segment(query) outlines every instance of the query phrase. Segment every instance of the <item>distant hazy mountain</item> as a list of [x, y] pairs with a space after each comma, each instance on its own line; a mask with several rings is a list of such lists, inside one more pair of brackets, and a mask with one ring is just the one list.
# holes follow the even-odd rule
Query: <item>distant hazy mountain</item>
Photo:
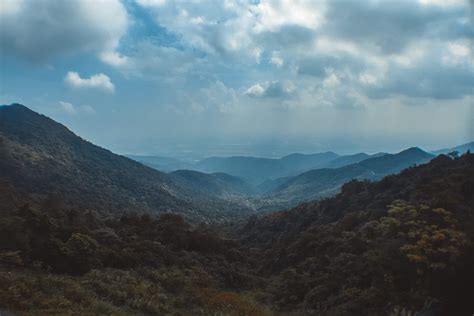
[[303, 154], [292, 154], [279, 159], [248, 157], [239, 156], [223, 158], [218, 157], [214, 157], [206, 159], [197, 163], [194, 167], [197, 170], [210, 173], [218, 172], [222, 172], [242, 178], [254, 185], [259, 184], [268, 179], [273, 179], [296, 174], [305, 170], [316, 168], [321, 165], [338, 157], [338, 155], [332, 152], [320, 153], [307, 155]]
[[396, 154], [387, 154], [368, 159], [339, 168], [328, 168], [311, 170], [296, 176], [285, 179], [286, 181], [275, 188], [264, 196], [267, 201], [267, 205], [276, 205], [287, 206], [294, 205], [300, 202], [327, 196], [333, 195], [338, 192], [341, 186], [345, 183], [353, 179], [364, 179], [373, 180], [382, 178], [384, 176], [397, 173], [404, 169], [417, 164], [426, 163], [435, 156], [417, 148], [411, 148]]
[[255, 191], [260, 194], [264, 194], [270, 192], [274, 190], [288, 181], [294, 177], [292, 176], [287, 176], [289, 177], [284, 177], [275, 179], [271, 179], [267, 180], [260, 184], [255, 187]]
[[341, 156], [336, 158], [333, 160], [329, 162], [324, 165], [325, 168], [337, 168], [351, 164], [359, 162], [366, 159], [370, 158], [371, 156], [365, 153], [357, 153], [359, 154]]
[[203, 192], [207, 194], [220, 197], [224, 199], [229, 199], [246, 196], [253, 194], [253, 187], [243, 180], [237, 177], [222, 173], [218, 173], [208, 174], [196, 171], [188, 170], [178, 170], [169, 174], [182, 184], [190, 187], [197, 192]]
[[472, 142], [450, 148], [441, 149], [433, 152], [435, 154], [446, 154], [455, 151], [459, 152], [459, 154], [461, 154], [466, 152], [469, 150], [470, 152], [474, 152], [474, 141]]
[[132, 155], [127, 155], [127, 157], [140, 162], [148, 166], [160, 171], [169, 172], [177, 170], [188, 169], [192, 169], [192, 164], [184, 162], [178, 159], [169, 157], [154, 156]]
[[249, 212], [248, 208], [205, 194], [200, 191], [198, 195], [190, 186], [184, 186], [172, 176], [152, 169], [130, 159], [113, 153], [90, 143], [77, 136], [62, 125], [19, 104], [0, 107], [0, 182], [6, 183], [22, 196], [22, 200], [28, 200], [32, 203], [51, 195], [59, 198], [70, 207], [95, 210], [105, 214], [118, 214], [129, 211], [153, 213], [172, 212], [180, 213], [192, 220], [216, 220], [237, 218]]

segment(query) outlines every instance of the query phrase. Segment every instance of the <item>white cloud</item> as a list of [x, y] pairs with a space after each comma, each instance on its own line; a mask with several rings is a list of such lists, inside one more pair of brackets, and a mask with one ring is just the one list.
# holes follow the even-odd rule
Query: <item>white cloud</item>
[[70, 115], [84, 114], [88, 115], [92, 115], [96, 113], [93, 107], [89, 106], [90, 105], [74, 106], [72, 103], [64, 101], [59, 101], [59, 108], [64, 112]]
[[178, 76], [187, 74], [191, 68], [199, 65], [200, 59], [194, 56], [191, 52], [185, 51], [171, 47], [166, 47], [155, 45], [147, 39], [134, 45], [135, 51], [128, 56], [120, 58], [125, 59], [124, 62], [115, 63], [115, 65], [121, 72], [127, 76], [145, 78], [149, 80], [157, 79], [171, 81]]
[[68, 114], [74, 115], [78, 113], [77, 112], [75, 108], [71, 103], [63, 101], [59, 101], [60, 108], [65, 112]]
[[79, 74], [76, 72], [69, 71], [66, 75], [64, 79], [65, 83], [74, 88], [90, 88], [99, 89], [108, 92], [114, 92], [115, 88], [114, 84], [113, 84], [108, 76], [102, 73], [97, 74], [93, 75], [89, 78], [81, 78]]
[[58, 55], [76, 53], [82, 51], [90, 51], [105, 56], [104, 62], [117, 62], [117, 58], [111, 58], [118, 46], [120, 39], [127, 30], [129, 22], [127, 12], [121, 1], [117, 0], [97, 1], [70, 0], [66, 1], [48, 0], [35, 1], [9, 0], [0, 0], [0, 18], [2, 30], [0, 34], [0, 48], [1, 52], [20, 58], [35, 62], [45, 62]]
[[453, 6], [458, 6], [464, 4], [466, 0], [419, 0], [419, 3], [423, 5], [429, 5], [446, 6], [444, 7]]
[[91, 115], [95, 114], [96, 112], [94, 108], [88, 105], [84, 105], [80, 107], [80, 111], [86, 114]]
[[265, 91], [265, 88], [260, 84], [258, 83], [248, 88], [244, 93], [246, 95], [248, 95], [254, 97], [258, 97], [263, 95]]
[[183, 45], [214, 55], [229, 57], [248, 63], [259, 63], [261, 54], [271, 52], [274, 45], [277, 49], [291, 41], [296, 42], [301, 40], [301, 30], [316, 30], [323, 21], [324, 2], [292, 1], [287, 0], [257, 3], [233, 1], [186, 2], [168, 1], [170, 2], [140, 0], [139, 4], [154, 11], [156, 22], [171, 32], [179, 35]]
[[4, 0], [0, 1], [0, 14], [6, 15], [7, 14], [16, 14], [20, 9], [23, 4], [23, 1], [21, 0]]
[[270, 60], [270, 63], [277, 66], [277, 67], [281, 67], [282, 66], [284, 62], [279, 51], [274, 51], [273, 53], [272, 51], [272, 56]]
[[130, 59], [126, 56], [120, 54], [120, 53], [113, 51], [105, 51], [100, 54], [100, 59], [104, 62], [112, 66], [118, 67], [126, 65], [129, 60]]
[[141, 6], [148, 7], [155, 7], [164, 5], [166, 2], [166, 0], [137, 0], [137, 4], [138, 2]]
[[274, 81], [270, 81], [256, 84], [247, 89], [244, 93], [244, 95], [257, 98], [261, 97], [264, 98], [275, 98], [284, 99], [289, 97], [293, 95], [296, 90], [294, 84], [290, 81], [280, 81], [276, 80]]
[[324, 1], [311, 1], [289, 0], [278, 0], [276, 1], [263, 1], [257, 5], [254, 9], [258, 18], [257, 22], [255, 25], [257, 32], [278, 30], [282, 25], [296, 25], [312, 29], [317, 29], [325, 21], [324, 14], [326, 5]]

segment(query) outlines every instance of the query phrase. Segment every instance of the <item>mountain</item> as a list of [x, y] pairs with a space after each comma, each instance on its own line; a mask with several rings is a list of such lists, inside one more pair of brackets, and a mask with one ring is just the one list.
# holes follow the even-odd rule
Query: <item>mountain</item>
[[214, 196], [220, 197], [224, 199], [240, 198], [253, 194], [253, 187], [243, 180], [239, 178], [223, 173], [218, 173], [208, 174], [191, 170], [178, 170], [169, 174], [178, 181], [188, 186], [192, 187], [193, 190], [197, 192], [202, 192]]
[[[400, 174], [388, 176], [377, 182], [351, 181], [343, 186], [341, 192], [334, 197], [302, 204], [292, 209], [269, 214], [259, 219], [254, 218], [239, 232], [244, 244], [253, 250], [257, 274], [267, 280], [265, 299], [285, 311], [300, 311], [302, 315], [469, 315], [474, 309], [472, 297], [474, 290], [474, 180], [474, 154], [467, 154], [453, 160], [443, 155], [435, 158], [428, 163], [404, 170]], [[420, 155], [419, 150], [413, 149], [406, 154]]]
[[[299, 205], [294, 208], [223, 225], [190, 225], [177, 214], [163, 214], [158, 217], [146, 215], [126, 214], [119, 217], [105, 218], [85, 209], [67, 209], [47, 201], [38, 206], [29, 205], [20, 197], [20, 206], [0, 218], [0, 314], [57, 315], [375, 315], [471, 315], [474, 308], [474, 181], [474, 154], [466, 154], [454, 159], [441, 155], [429, 162], [386, 177], [377, 182], [353, 181], [345, 184], [336, 196]], [[0, 179], [1, 200], [5, 191], [15, 194]]]
[[427, 162], [434, 156], [418, 148], [410, 148], [396, 154], [389, 154], [381, 155], [339, 168], [327, 168], [311, 170], [293, 177], [287, 178], [285, 182], [281, 184], [265, 195], [264, 199], [272, 202], [266, 205], [279, 205], [283, 207], [293, 206], [301, 202], [322, 197], [333, 195], [338, 192], [341, 186], [345, 183], [353, 179], [362, 179], [375, 180], [387, 175], [397, 173], [402, 170], [411, 166]]
[[154, 156], [132, 155], [125, 155], [129, 158], [142, 163], [157, 170], [165, 172], [169, 172], [177, 170], [188, 169], [192, 169], [192, 164], [185, 162], [175, 158], [168, 157]]
[[277, 159], [238, 156], [222, 158], [220, 157], [213, 157], [205, 159], [197, 163], [192, 169], [209, 173], [221, 172], [242, 178], [252, 184], [257, 185], [269, 179], [273, 179], [286, 176], [294, 175], [306, 170], [317, 167], [322, 164], [332, 160], [339, 156], [332, 152], [319, 153], [307, 155], [303, 154], [293, 154]]
[[337, 168], [359, 162], [366, 159], [370, 158], [371, 156], [365, 153], [357, 153], [359, 154], [347, 155], [338, 157], [333, 160], [330, 161], [322, 166], [325, 168]]
[[441, 149], [433, 152], [435, 154], [446, 154], [457, 151], [460, 154], [464, 153], [468, 151], [473, 152], [474, 150], [474, 141], [468, 143], [450, 148]]
[[94, 210], [102, 214], [119, 214], [127, 212], [154, 213], [174, 212], [182, 214], [187, 218], [194, 221], [216, 221], [242, 217], [251, 211], [244, 206], [202, 193], [197, 194], [188, 186], [183, 186], [170, 175], [154, 170], [128, 158], [117, 155], [80, 138], [62, 125], [19, 104], [0, 107], [0, 168], [1, 180], [9, 184], [26, 200], [35, 203], [47, 196], [51, 196], [71, 207]]
[[293, 178], [290, 176], [286, 177], [284, 177], [275, 179], [271, 179], [267, 180], [260, 184], [255, 187], [255, 191], [259, 194], [264, 194], [270, 192], [274, 190], [288, 181]]
[[388, 154], [377, 157], [364, 160], [359, 163], [360, 165], [369, 169], [379, 178], [386, 175], [391, 174], [397, 173], [404, 169], [414, 165], [423, 163], [427, 162], [435, 156], [426, 152], [417, 147], [413, 147], [402, 151], [396, 154]]

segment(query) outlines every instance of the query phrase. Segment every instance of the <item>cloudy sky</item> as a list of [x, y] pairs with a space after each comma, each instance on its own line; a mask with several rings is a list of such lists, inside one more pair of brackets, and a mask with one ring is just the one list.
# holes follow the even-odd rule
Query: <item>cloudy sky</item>
[[361, 151], [394, 151], [411, 146], [419, 146], [427, 150], [460, 144], [474, 139], [474, 113], [473, 2], [468, 0], [306, 1], [291, 0], [271, 1], [235, 1], [103, 0], [0, 0], [0, 104], [22, 103], [65, 124], [84, 138], [119, 153], [154, 154], [188, 157], [240, 154], [276, 156], [292, 152], [314, 152], [332, 150], [343, 153]]

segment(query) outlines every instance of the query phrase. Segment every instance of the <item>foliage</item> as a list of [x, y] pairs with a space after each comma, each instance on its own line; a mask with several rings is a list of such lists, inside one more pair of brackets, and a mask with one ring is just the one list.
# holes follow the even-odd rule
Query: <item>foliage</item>
[[473, 179], [470, 175], [474, 175], [474, 155], [466, 154], [458, 158], [451, 159], [445, 156], [439, 156], [427, 164], [405, 170], [401, 174], [387, 177], [376, 183], [352, 181], [344, 185], [341, 193], [334, 198], [303, 204], [291, 210], [274, 213], [248, 223], [241, 232], [245, 237], [244, 243], [253, 248], [262, 250], [255, 260], [259, 272], [268, 278], [267, 299], [285, 310], [300, 310], [330, 315], [365, 314], [385, 315], [395, 310], [416, 311], [432, 308], [447, 315], [472, 313], [474, 286], [474, 184]]
[[193, 226], [176, 214], [164, 214], [160, 217], [132, 214], [115, 217], [104, 217], [93, 211], [83, 211], [51, 198], [36, 205], [25, 204], [0, 218], [0, 309], [28, 315], [62, 314], [167, 315], [272, 315], [280, 313], [331, 315], [367, 315], [408, 314], [429, 309], [438, 313], [449, 315], [472, 313], [474, 286], [474, 180], [469, 175], [474, 174], [474, 155], [468, 154], [454, 159], [442, 155], [428, 164], [409, 169], [375, 183], [354, 181], [345, 184], [340, 194], [332, 198], [300, 205], [294, 209], [270, 214], [261, 218], [252, 218], [242, 227], [226, 226], [226, 230], [240, 239], [224, 238], [218, 226]]

